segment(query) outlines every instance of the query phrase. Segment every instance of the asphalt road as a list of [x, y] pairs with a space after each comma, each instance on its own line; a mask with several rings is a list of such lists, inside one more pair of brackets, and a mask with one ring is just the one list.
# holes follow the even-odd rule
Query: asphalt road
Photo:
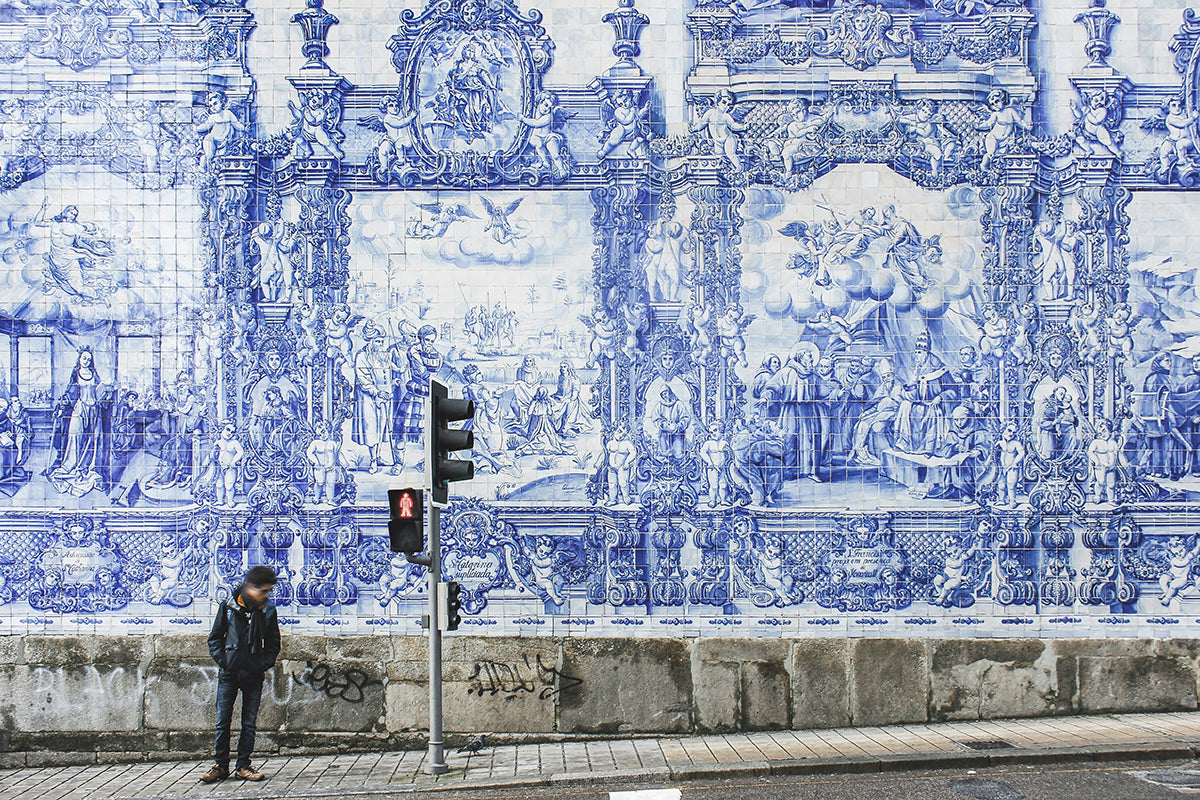
[[398, 793], [387, 797], [427, 800], [639, 800], [745, 800], [1179, 800], [1200, 796], [1200, 762], [1179, 762], [1100, 763], [1020, 766], [982, 770], [947, 770], [858, 775], [832, 775], [735, 779], [677, 784], [615, 784], [453, 792]]

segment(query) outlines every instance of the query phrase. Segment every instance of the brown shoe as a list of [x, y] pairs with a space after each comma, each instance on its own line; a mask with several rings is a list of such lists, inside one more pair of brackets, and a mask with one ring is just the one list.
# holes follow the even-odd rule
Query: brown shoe
[[241, 780], [256, 781], [260, 781], [265, 780], [266, 775], [250, 766], [238, 768], [233, 775]]
[[214, 764], [214, 765], [198, 779], [205, 784], [214, 783], [223, 780], [229, 776], [229, 768]]

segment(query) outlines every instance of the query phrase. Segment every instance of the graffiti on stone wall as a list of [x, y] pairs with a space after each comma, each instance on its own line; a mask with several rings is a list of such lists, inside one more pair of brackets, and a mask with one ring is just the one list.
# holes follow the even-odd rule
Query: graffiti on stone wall
[[356, 667], [342, 668], [322, 662], [309, 660], [303, 670], [292, 673], [292, 679], [295, 684], [305, 686], [332, 699], [337, 699], [352, 704], [361, 704], [366, 698], [366, 690], [371, 687], [383, 685], [382, 681], [370, 677], [367, 672]]
[[556, 697], [565, 690], [583, 684], [583, 679], [563, 674], [554, 664], [546, 664], [541, 653], [537, 653], [532, 659], [527, 654], [518, 661], [510, 662], [483, 660], [475, 662], [469, 680], [468, 694], [492, 697], [501, 696], [506, 700], [512, 700], [525, 695], [536, 695], [537, 699], [544, 700]]

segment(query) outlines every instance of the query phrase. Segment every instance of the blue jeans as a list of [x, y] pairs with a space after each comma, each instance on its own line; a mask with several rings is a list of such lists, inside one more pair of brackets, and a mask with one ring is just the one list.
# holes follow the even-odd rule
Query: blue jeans
[[230, 746], [231, 726], [234, 702], [239, 691], [242, 695], [241, 727], [238, 744], [236, 768], [249, 767], [256, 736], [256, 720], [262, 695], [263, 675], [253, 676], [241, 682], [236, 677], [222, 670], [218, 676], [217, 695], [217, 715], [214, 760], [217, 765], [228, 768], [230, 757]]

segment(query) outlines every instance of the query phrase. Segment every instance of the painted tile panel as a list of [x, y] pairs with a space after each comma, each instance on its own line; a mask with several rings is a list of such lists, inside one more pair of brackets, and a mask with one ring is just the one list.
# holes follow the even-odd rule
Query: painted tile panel
[[1198, 166], [1195, 19], [1167, 5], [1041, 10], [1019, 1], [719, 2], [528, 7], [505, 1], [453, 0], [391, 11], [355, 6], [258, 9], [223, 0], [200, 4], [15, 6], [0, 21], [0, 203], [0, 608], [15, 631], [191, 630], [254, 563], [277, 569], [282, 623], [297, 631], [419, 634], [425, 571], [387, 550], [385, 490], [423, 483], [425, 403], [431, 376], [475, 403], [475, 480], [458, 485], [442, 520], [447, 574], [464, 585], [465, 629], [482, 634], [956, 636], [1128, 635], [1200, 625], [1196, 504], [1200, 486], [1200, 366], [1191, 247]]

